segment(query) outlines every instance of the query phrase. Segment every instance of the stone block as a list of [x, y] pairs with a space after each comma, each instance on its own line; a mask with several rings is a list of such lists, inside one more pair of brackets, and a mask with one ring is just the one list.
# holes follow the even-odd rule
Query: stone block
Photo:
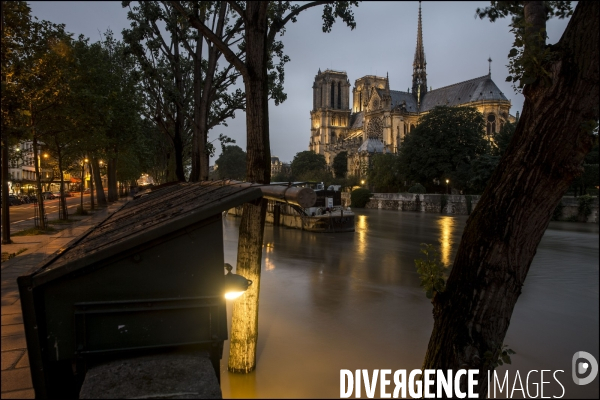
[[216, 375], [209, 358], [203, 353], [173, 353], [153, 355], [117, 360], [98, 365], [88, 370], [80, 394], [80, 399], [107, 398], [178, 398], [182, 399], [203, 398], [222, 398], [221, 390]]

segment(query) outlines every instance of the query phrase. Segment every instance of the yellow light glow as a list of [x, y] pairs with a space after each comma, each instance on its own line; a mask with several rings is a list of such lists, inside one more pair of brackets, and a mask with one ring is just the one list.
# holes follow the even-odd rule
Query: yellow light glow
[[245, 293], [242, 291], [238, 291], [240, 292], [229, 292], [225, 294], [225, 298], [229, 300], [232, 300], [237, 298], [241, 296], [241, 295]]
[[449, 179], [446, 179], [446, 183], [448, 184], [449, 183]]
[[453, 218], [448, 216], [449, 217], [442, 217], [438, 220], [438, 224], [441, 231], [440, 237], [441, 253], [441, 261], [444, 265], [449, 266], [451, 261], [450, 256], [451, 250], [453, 243], [452, 235], [455, 228], [455, 222]]
[[85, 160], [84, 158], [84, 162], [88, 162], [88, 161], [87, 157]]
[[363, 184], [364, 186], [365, 181], [363, 180], [361, 180], [361, 184]]
[[366, 254], [367, 240], [366, 235], [368, 227], [367, 218], [365, 215], [359, 215], [356, 228], [356, 232], [358, 233], [358, 253], [362, 255]]

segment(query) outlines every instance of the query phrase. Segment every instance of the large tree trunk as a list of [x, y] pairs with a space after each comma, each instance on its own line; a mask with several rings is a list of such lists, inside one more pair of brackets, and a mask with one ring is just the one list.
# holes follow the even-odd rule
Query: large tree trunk
[[[247, 2], [245, 35], [246, 43], [246, 64], [249, 76], [243, 76], [247, 98], [246, 119], [247, 125], [247, 182], [270, 183], [270, 153], [268, 111], [267, 50], [267, 2]], [[256, 346], [258, 335], [258, 312], [263, 236], [267, 202], [263, 199], [258, 205], [250, 204], [244, 205], [239, 234], [237, 265], [237, 273], [253, 281], [247, 292], [234, 303], [233, 310], [228, 371], [246, 373], [255, 370], [256, 360]]]
[[91, 160], [91, 164], [94, 164], [92, 169], [93, 173], [93, 178], [95, 182], [96, 187], [97, 201], [99, 207], [103, 207], [107, 206], [107, 200], [104, 191], [101, 175], [99, 162], [98, 158], [94, 157]]
[[592, 131], [598, 119], [599, 84], [598, 67], [598, 21], [599, 9], [597, 2], [580, 2], [559, 43], [555, 48], [559, 55], [548, 69], [552, 75], [550, 86], [545, 86], [539, 82], [525, 86], [524, 93], [526, 98], [522, 114], [512, 141], [467, 223], [447, 285], [446, 292], [436, 294], [433, 300], [434, 325], [423, 367], [429, 369], [479, 369], [480, 384], [477, 389], [480, 397], [485, 397], [487, 392], [486, 372], [492, 368], [485, 364], [484, 352], [493, 351], [503, 344], [513, 311], [537, 248], [554, 210], [573, 179], [581, 173], [584, 158], [592, 146]]

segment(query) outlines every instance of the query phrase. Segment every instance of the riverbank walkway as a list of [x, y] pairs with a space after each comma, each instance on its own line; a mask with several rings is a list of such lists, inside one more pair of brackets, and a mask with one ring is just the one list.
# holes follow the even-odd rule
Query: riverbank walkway
[[100, 222], [123, 205], [129, 199], [122, 199], [104, 208], [97, 208], [93, 214], [71, 224], [66, 228], [54, 234], [44, 235], [11, 237], [13, 243], [8, 245], [2, 245], [2, 252], [11, 254], [17, 253], [23, 249], [28, 249], [1, 264], [1, 360], [1, 399], [31, 399], [35, 398], [31, 380], [21, 307], [17, 283], [17, 277], [24, 274], [37, 265], [49, 255], [55, 252], [72, 240]]

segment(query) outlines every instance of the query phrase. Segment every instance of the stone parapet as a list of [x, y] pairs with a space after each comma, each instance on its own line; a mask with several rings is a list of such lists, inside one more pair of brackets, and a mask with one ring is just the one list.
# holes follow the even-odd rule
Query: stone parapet
[[[374, 193], [370, 200], [364, 207], [370, 209], [378, 209], [404, 211], [413, 211], [435, 213], [463, 215], [468, 215], [470, 210], [474, 209], [481, 196], [477, 195], [453, 195], [431, 194], [393, 193]], [[569, 197], [563, 197], [562, 201], [563, 207], [562, 215], [559, 220], [571, 221], [580, 220], [578, 207], [580, 203], [579, 198]], [[596, 196], [591, 205], [591, 213], [587, 218], [586, 222], [598, 223], [598, 199]], [[342, 205], [346, 207], [350, 206], [350, 192], [342, 192]], [[446, 202], [442, 210], [443, 195], [445, 196]], [[468, 204], [469, 198], [471, 203], [470, 208]]]

